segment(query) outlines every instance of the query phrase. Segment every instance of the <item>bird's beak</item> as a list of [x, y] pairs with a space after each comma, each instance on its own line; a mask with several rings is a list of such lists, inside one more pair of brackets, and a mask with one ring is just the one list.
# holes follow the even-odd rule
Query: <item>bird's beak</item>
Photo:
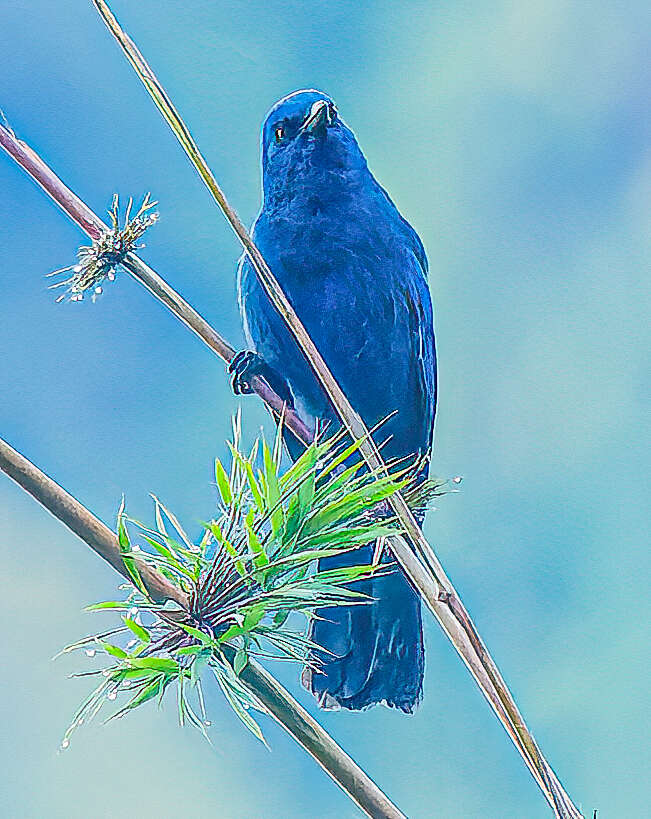
[[303, 122], [301, 128], [301, 132], [315, 133], [324, 131], [326, 127], [332, 124], [334, 118], [331, 109], [331, 104], [326, 100], [319, 100], [313, 104], [307, 116]]

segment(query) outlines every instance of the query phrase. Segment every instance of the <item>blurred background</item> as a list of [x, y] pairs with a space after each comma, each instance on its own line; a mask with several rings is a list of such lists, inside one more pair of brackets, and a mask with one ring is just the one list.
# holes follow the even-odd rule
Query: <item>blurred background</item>
[[[316, 86], [330, 93], [359, 139], [374, 173], [424, 240], [430, 260], [440, 366], [440, 396], [434, 460], [435, 474], [464, 476], [461, 493], [442, 498], [425, 526], [551, 763], [587, 816], [597, 807], [600, 819], [643, 816], [648, 810], [644, 599], [648, 590], [643, 397], [649, 326], [643, 279], [649, 274], [649, 24], [647, 3], [587, 2], [279, 2], [216, 3], [208, 0], [116, 0], [111, 5], [165, 83], [242, 218], [251, 223], [259, 207], [258, 128], [274, 100], [296, 88]], [[257, 399], [233, 399], [220, 363], [135, 282], [122, 274], [96, 303], [56, 305], [43, 274], [73, 262], [83, 235], [3, 153], [0, 157], [0, 433], [111, 525], [123, 491], [132, 515], [152, 521], [151, 492], [157, 493], [196, 535], [213, 508], [212, 458], [225, 455], [231, 415], [240, 403], [251, 434], [267, 421]], [[3, 672], [0, 814], [11, 818], [143, 817], [354, 817], [355, 808], [319, 768], [273, 723], [262, 721], [271, 753], [249, 736], [213, 689], [210, 699], [213, 746], [175, 722], [174, 707], [79, 731], [66, 754], [57, 754], [60, 738], [89, 683], [65, 677], [92, 664], [84, 657], [50, 660], [60, 647], [111, 620], [81, 612], [86, 603], [114, 597], [118, 576], [29, 497], [0, 475], [1, 637]], [[235, 297], [237, 243], [88, 0], [15, 0], [2, 6], [0, 104], [12, 125], [99, 214], [106, 210], [114, 192], [139, 198], [149, 189], [160, 202], [161, 223], [149, 232], [143, 256], [238, 347], [243, 343]], [[426, 618], [427, 668], [424, 703], [413, 718], [378, 708], [362, 714], [321, 713], [320, 720], [410, 817], [510, 819], [548, 817], [549, 810], [517, 754], [431, 617]], [[297, 668], [272, 668], [314, 714], [317, 708], [299, 686]]]

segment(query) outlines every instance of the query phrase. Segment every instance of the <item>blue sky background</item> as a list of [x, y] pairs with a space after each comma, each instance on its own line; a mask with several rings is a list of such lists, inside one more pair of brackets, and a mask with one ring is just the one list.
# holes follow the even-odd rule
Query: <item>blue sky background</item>
[[[299, 87], [319, 86], [331, 94], [359, 139], [373, 171], [423, 238], [430, 260], [440, 364], [440, 399], [434, 461], [436, 474], [466, 476], [461, 493], [443, 498], [425, 526], [548, 757], [575, 800], [604, 819], [642, 816], [648, 809], [648, 666], [645, 662], [648, 579], [647, 438], [642, 400], [648, 388], [649, 305], [644, 286], [649, 273], [649, 15], [644, 2], [342, 2], [115, 1], [113, 7], [166, 84], [242, 219], [251, 222], [259, 205], [258, 134], [263, 116], [275, 99]], [[43, 274], [71, 262], [83, 235], [4, 154], [0, 158], [0, 433], [111, 524], [123, 491], [132, 515], [151, 520], [150, 491], [159, 495], [195, 533], [214, 505], [210, 462], [224, 452], [234, 400], [219, 362], [139, 286], [123, 275], [96, 303], [55, 305]], [[1, 609], [3, 673], [0, 813], [13, 817], [107, 818], [132, 812], [140, 817], [353, 817], [357, 812], [320, 769], [274, 725], [264, 722], [271, 753], [245, 733], [215, 691], [210, 695], [214, 746], [176, 725], [173, 707], [81, 731], [63, 756], [56, 753], [61, 736], [88, 684], [65, 679], [83, 660], [49, 660], [62, 645], [102, 624], [99, 616], [82, 613], [85, 604], [114, 596], [117, 575], [7, 479], [0, 481]], [[150, 232], [143, 256], [238, 347], [242, 341], [235, 296], [236, 241], [87, 0], [13, 1], [0, 9], [0, 104], [13, 126], [98, 213], [107, 209], [113, 192], [138, 197], [149, 189], [160, 202], [161, 223]], [[425, 703], [412, 719], [380, 708], [363, 714], [320, 714], [321, 721], [410, 817], [517, 819], [550, 815], [537, 788], [435, 623], [428, 617]], [[313, 713], [317, 710], [297, 683], [297, 671], [274, 669]], [[251, 431], [266, 419], [256, 399], [241, 401]]]

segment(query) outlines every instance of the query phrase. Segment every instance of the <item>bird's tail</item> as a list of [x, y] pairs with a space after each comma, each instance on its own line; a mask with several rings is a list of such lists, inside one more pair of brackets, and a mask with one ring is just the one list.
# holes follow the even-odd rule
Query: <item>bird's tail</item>
[[[322, 673], [306, 668], [303, 675], [303, 684], [315, 696], [323, 708], [361, 710], [381, 702], [411, 714], [421, 698], [424, 667], [424, 656], [420, 599], [401, 571], [397, 568], [389, 573], [353, 584], [355, 589], [375, 599], [373, 603], [320, 609], [310, 628], [310, 638], [327, 651], [319, 653], [320, 669]], [[337, 557], [322, 560], [320, 567], [326, 569], [344, 565], [358, 565], [371, 562], [374, 546], [370, 545]]]

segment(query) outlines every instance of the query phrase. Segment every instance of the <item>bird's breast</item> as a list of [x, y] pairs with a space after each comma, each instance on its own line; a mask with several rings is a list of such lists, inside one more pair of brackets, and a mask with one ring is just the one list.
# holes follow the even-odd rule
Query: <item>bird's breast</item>
[[[414, 324], [414, 309], [409, 296], [410, 280], [424, 275], [414, 243], [405, 237], [404, 224], [393, 206], [378, 209], [373, 197], [336, 199], [317, 190], [301, 194], [300, 201], [286, 202], [282, 210], [270, 212], [264, 208], [254, 229], [254, 238], [295, 311], [338, 382], [368, 424], [372, 425], [401, 407], [400, 435], [396, 439], [396, 455], [422, 449], [429, 434], [422, 405], [420, 368]], [[251, 342], [264, 359], [289, 382], [301, 416], [329, 418], [332, 412], [326, 396], [283, 321], [272, 306], [250, 266], [243, 265], [240, 298]]]

